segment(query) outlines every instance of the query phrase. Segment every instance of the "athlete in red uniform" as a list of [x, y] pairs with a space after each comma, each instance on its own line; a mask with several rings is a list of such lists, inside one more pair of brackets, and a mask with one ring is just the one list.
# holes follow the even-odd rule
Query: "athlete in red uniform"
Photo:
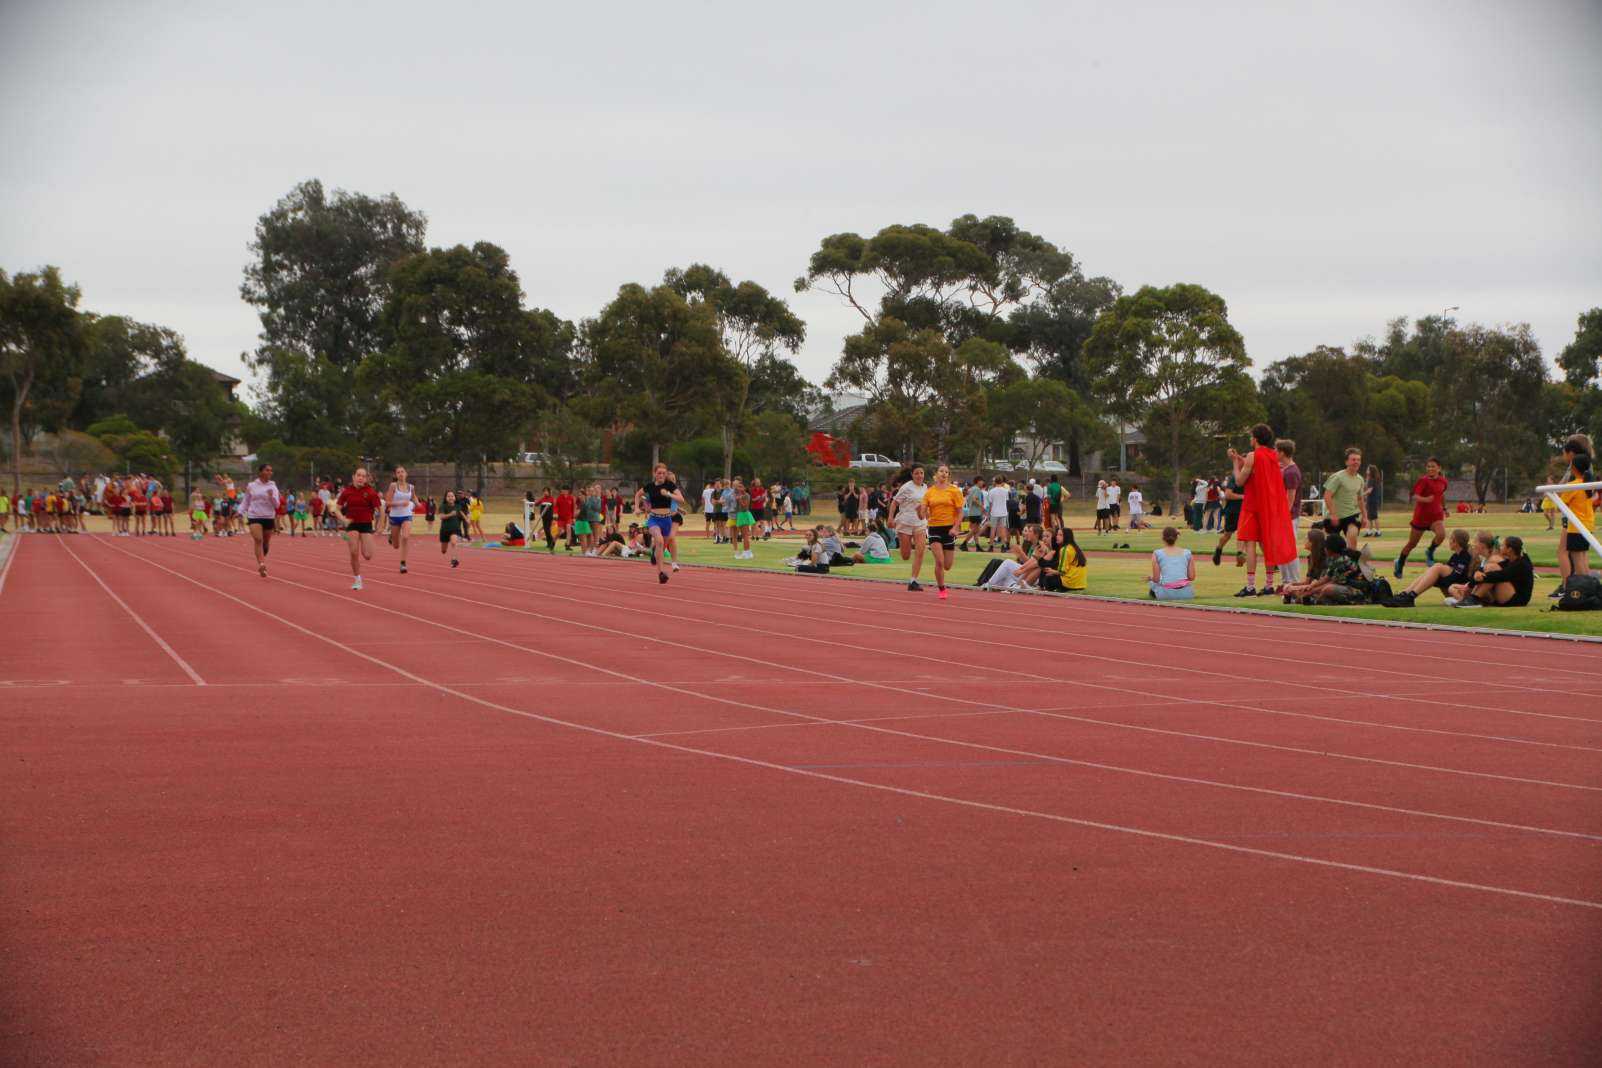
[[367, 469], [359, 466], [353, 474], [351, 483], [343, 488], [333, 504], [333, 510], [345, 523], [345, 538], [349, 548], [354, 590], [362, 590], [361, 559], [372, 560], [373, 521], [375, 514], [383, 505], [383, 499], [370, 484]]

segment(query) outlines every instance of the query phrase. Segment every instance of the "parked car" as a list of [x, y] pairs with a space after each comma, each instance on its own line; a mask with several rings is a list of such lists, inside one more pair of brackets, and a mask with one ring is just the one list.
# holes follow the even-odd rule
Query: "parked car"
[[1041, 472], [1048, 474], [1063, 474], [1067, 473], [1068, 469], [1066, 465], [1059, 461], [1047, 459], [1042, 461], [1035, 466], [1035, 470]]
[[520, 452], [517, 457], [517, 462], [528, 464], [544, 465], [549, 458], [545, 454], [538, 452]]
[[1011, 473], [1015, 470], [1013, 464], [1007, 460], [996, 460], [985, 466], [987, 466], [999, 473]]
[[858, 458], [851, 460], [849, 465], [852, 469], [867, 470], [899, 470], [902, 466], [899, 462], [880, 454], [870, 452], [861, 454]]

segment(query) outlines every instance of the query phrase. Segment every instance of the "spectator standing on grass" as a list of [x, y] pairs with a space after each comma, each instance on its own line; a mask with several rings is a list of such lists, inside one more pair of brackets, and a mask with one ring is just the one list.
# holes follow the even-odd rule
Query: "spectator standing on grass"
[[1098, 480], [1094, 496], [1095, 516], [1093, 530], [1097, 535], [1107, 532], [1110, 523], [1108, 505], [1108, 484], [1106, 480]]
[[1066, 503], [1073, 495], [1061, 485], [1058, 475], [1052, 474], [1046, 488], [1046, 492], [1052, 525], [1065, 525], [1063, 516]]
[[[1592, 440], [1586, 434], [1575, 434], [1566, 439], [1562, 451], [1563, 481], [1575, 482], [1576, 458], [1584, 456], [1587, 472], [1594, 454]], [[1572, 571], [1574, 561], [1570, 553], [1571, 535], [1577, 532], [1570, 531], [1568, 518], [1558, 513], [1561, 518], [1557, 555], [1560, 582], [1557, 588], [1549, 596], [1554, 599], [1561, 597], [1563, 590]], [[1570, 494], [1561, 494], [1560, 498], [1566, 503], [1580, 495], [1572, 490]], [[1582, 557], [1585, 569], [1580, 574], [1588, 574], [1588, 558]], [[1594, 518], [1590, 523], [1590, 528], [1594, 530]]]
[[1186, 518], [1193, 530], [1199, 532], [1203, 530], [1203, 522], [1206, 505], [1208, 483], [1205, 478], [1198, 478], [1194, 480], [1192, 496], [1187, 506]]
[[561, 488], [554, 502], [554, 506], [558, 535], [565, 543], [565, 551], [572, 552], [574, 545], [574, 524], [577, 508], [577, 502], [570, 484]]
[[[1573, 514], [1578, 525], [1572, 525], [1565, 516], [1565, 523], [1570, 527], [1566, 531], [1562, 552], [1567, 556], [1569, 576], [1590, 574], [1589, 558], [1590, 546], [1584, 534], [1595, 529], [1595, 515], [1592, 492], [1587, 490], [1573, 490], [1562, 493], [1560, 498]], [[1569, 455], [1570, 466], [1566, 483], [1577, 484], [1592, 480], [1591, 457], [1585, 453], [1573, 453]]]
[[1023, 519], [1024, 524], [1043, 524], [1042, 509], [1043, 498], [1034, 479], [1029, 478], [1022, 503]]
[[715, 538], [714, 527], [714, 513], [713, 498], [715, 490], [713, 482], [707, 482], [703, 486], [700, 496], [704, 521], [704, 536], [708, 538]]
[[1147, 525], [1144, 521], [1144, 497], [1138, 484], [1132, 484], [1128, 495], [1129, 517], [1129, 531], [1143, 528]]
[[1365, 519], [1364, 537], [1381, 537], [1382, 533], [1379, 526], [1379, 513], [1383, 498], [1383, 482], [1381, 474], [1376, 465], [1370, 464], [1367, 468], [1364, 485]]
[[1362, 461], [1361, 449], [1350, 447], [1345, 451], [1345, 468], [1331, 474], [1324, 483], [1324, 498], [1326, 509], [1326, 528], [1346, 542], [1348, 547], [1355, 550], [1358, 546], [1359, 533], [1366, 524], [1363, 477], [1360, 472]]
[[966, 528], [960, 547], [961, 551], [971, 551], [971, 546], [976, 543], [984, 526], [985, 504], [985, 480], [980, 476], [965, 488], [964, 495], [964, 507], [963, 511]]
[[[1281, 476], [1285, 491], [1293, 544], [1299, 539], [1300, 501], [1302, 473], [1294, 458], [1296, 446], [1292, 439], [1280, 439], [1274, 442], [1281, 469]], [[1298, 583], [1302, 580], [1300, 558], [1296, 557], [1281, 566], [1281, 585]]]
[[1224, 497], [1220, 480], [1216, 478], [1209, 478], [1206, 493], [1204, 508], [1204, 528], [1209, 531], [1219, 528], [1221, 524], [1218, 522], [1222, 514]]
[[996, 552], [998, 535], [1003, 548], [1010, 542], [1008, 527], [1008, 507], [1010, 496], [1006, 478], [998, 475], [986, 493], [986, 501], [989, 520], [989, 551]]
[[1121, 530], [1122, 500], [1123, 491], [1119, 479], [1115, 477], [1109, 481], [1107, 492], [1108, 496], [1108, 506], [1110, 529], [1116, 531]]
[[1295, 558], [1297, 551], [1289, 519], [1282, 473], [1272, 431], [1266, 424], [1259, 423], [1250, 431], [1254, 450], [1244, 456], [1231, 448], [1229, 452], [1236, 484], [1242, 487], [1243, 499], [1238, 526], [1238, 536], [1246, 549], [1247, 584], [1236, 596], [1253, 596], [1258, 552], [1262, 553], [1267, 574], [1263, 594], [1274, 593], [1273, 573], [1283, 564]]

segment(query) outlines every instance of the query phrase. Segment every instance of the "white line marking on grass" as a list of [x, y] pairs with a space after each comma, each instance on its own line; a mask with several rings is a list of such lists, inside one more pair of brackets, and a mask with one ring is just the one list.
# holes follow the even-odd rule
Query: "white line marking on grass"
[[196, 686], [206, 686], [206, 682], [190, 664], [186, 661], [114, 591], [69, 547], [66, 541], [60, 541], [60, 545], [72, 559], [81, 566], [107, 594], [184, 672]]
[[[622, 733], [507, 706], [440, 684], [314, 631], [295, 622], [162, 565], [146, 557], [108, 544], [108, 548], [143, 562], [320, 641], [442, 693], [507, 714], [627, 742], [809, 778], [983, 811], [1030, 818], [1168, 842], [1330, 869], [1602, 911], [1602, 901], [1585, 900], [1276, 851], [956, 797], [782, 765], [776, 763], [647, 738], [634, 738]], [[289, 584], [344, 601], [365, 604], [360, 600], [297, 583]], [[635, 684], [654, 685], [595, 665], [585, 665]], [[367, 602], [364, 606], [405, 615]], [[437, 626], [432, 620], [417, 620]]]

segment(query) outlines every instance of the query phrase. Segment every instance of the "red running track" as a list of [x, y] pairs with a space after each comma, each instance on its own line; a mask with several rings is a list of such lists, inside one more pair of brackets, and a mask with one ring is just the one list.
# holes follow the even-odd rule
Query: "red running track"
[[1557, 643], [958, 592], [946, 603], [888, 586], [690, 569], [660, 588], [645, 566], [476, 551], [452, 572], [421, 538], [408, 577], [382, 548], [362, 594], [351, 593], [340, 543], [278, 540], [265, 582], [241, 542], [27, 537], [0, 591], [3, 616], [0, 949], [7, 979], [0, 1056], [5, 1063], [878, 1062], [1264, 1062], [1589, 1063], [1602, 1037], [1602, 714], [1596, 650]]

